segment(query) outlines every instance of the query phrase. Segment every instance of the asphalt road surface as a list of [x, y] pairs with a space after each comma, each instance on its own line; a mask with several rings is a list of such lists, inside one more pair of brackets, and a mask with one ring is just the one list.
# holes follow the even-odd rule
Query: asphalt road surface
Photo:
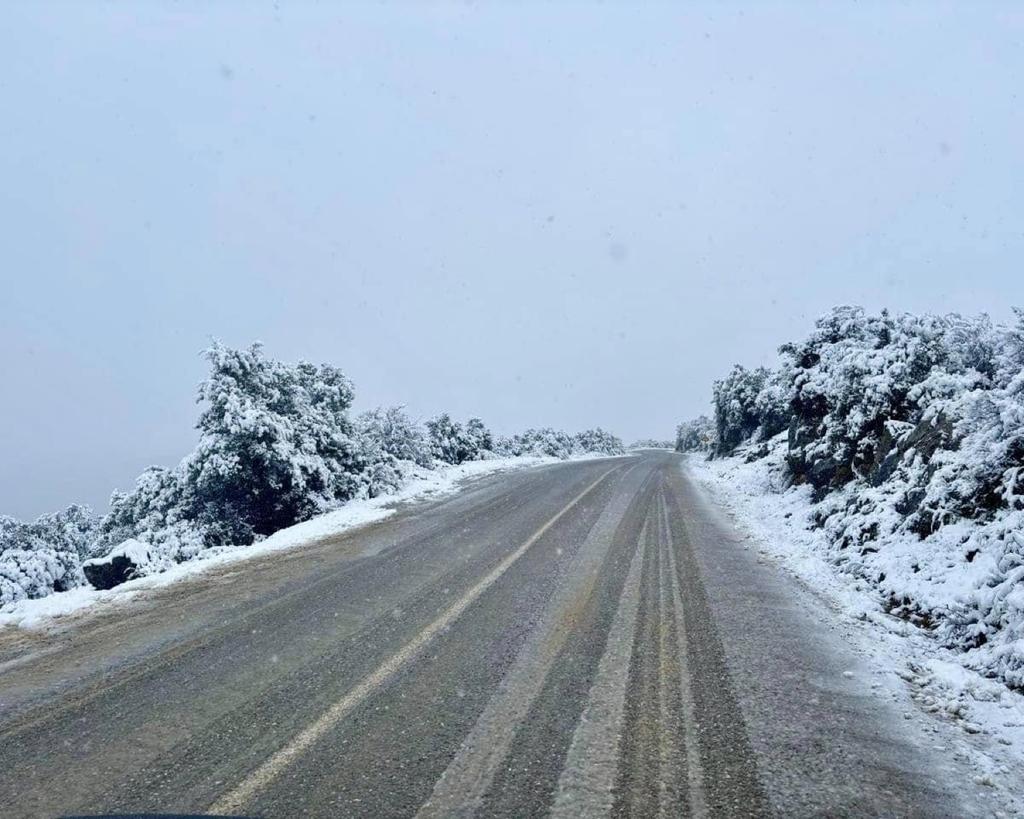
[[761, 562], [690, 483], [673, 453], [651, 452], [632, 457], [575, 462], [494, 475], [445, 500], [408, 506], [384, 522], [305, 548], [216, 569], [118, 608], [107, 607], [46, 633], [0, 632], [0, 815], [5, 817], [152, 812], [278, 817], [501, 816], [961, 816], [982, 811], [961, 785], [966, 774], [932, 755], [909, 724], [856, 673], [858, 659], [835, 638], [776, 567]]

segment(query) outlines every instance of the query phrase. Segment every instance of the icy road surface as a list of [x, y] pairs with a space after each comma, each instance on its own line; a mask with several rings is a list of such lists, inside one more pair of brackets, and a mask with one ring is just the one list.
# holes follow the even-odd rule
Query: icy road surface
[[273, 817], [326, 816], [926, 816], [993, 816], [992, 794], [974, 783], [968, 761], [942, 750], [925, 714], [906, 714], [890, 692], [871, 685], [857, 652], [836, 638], [823, 610], [728, 527], [683, 474], [675, 454], [650, 451], [636, 457], [574, 462], [481, 478], [456, 497], [406, 507], [387, 520], [308, 547], [225, 566], [126, 603], [65, 620], [46, 632], [0, 631], [0, 803], [4, 817], [87, 813], [174, 812]]

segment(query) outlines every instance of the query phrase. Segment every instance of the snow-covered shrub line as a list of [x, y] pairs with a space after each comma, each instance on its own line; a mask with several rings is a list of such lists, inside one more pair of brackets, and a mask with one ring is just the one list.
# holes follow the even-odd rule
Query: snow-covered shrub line
[[714, 388], [716, 456], [734, 454], [749, 461], [768, 459], [781, 486], [806, 487], [811, 502], [808, 524], [822, 532], [825, 556], [836, 567], [877, 587], [888, 611], [931, 630], [945, 645], [963, 651], [968, 665], [1024, 689], [1024, 444], [1024, 314], [1011, 327], [994, 323], [987, 317], [868, 314], [859, 308], [842, 307], [821, 318], [807, 339], [782, 346], [777, 367], [750, 372], [738, 367]]
[[[194, 559], [171, 566], [163, 570], [144, 572], [110, 588], [98, 588], [86, 583], [64, 592], [31, 599], [23, 598], [0, 607], [0, 626], [37, 627], [51, 622], [53, 618], [72, 614], [99, 603], [116, 603], [129, 600], [140, 592], [164, 587], [212, 569], [276, 552], [307, 547], [365, 525], [381, 521], [393, 514], [395, 502], [425, 498], [436, 499], [456, 492], [465, 479], [480, 477], [500, 471], [556, 463], [555, 458], [526, 456], [513, 458], [496, 458], [467, 462], [457, 466], [431, 464], [430, 468], [412, 467], [405, 483], [394, 493], [349, 501], [335, 510], [279, 531], [256, 543], [241, 548], [226, 546], [206, 549]], [[105, 557], [125, 553], [143, 563], [151, 556], [151, 550], [138, 554], [146, 545], [136, 541], [122, 544]], [[94, 562], [117, 570], [115, 560]], [[602, 452], [574, 457], [603, 457]]]
[[599, 429], [572, 435], [544, 428], [496, 440], [480, 418], [470, 418], [464, 425], [444, 413], [420, 426], [399, 407], [381, 408], [350, 419], [354, 389], [342, 372], [331, 365], [288, 364], [267, 358], [259, 344], [238, 351], [216, 343], [204, 353], [211, 371], [199, 388], [198, 446], [174, 468], [152, 467], [143, 472], [130, 492], [112, 494], [109, 512], [101, 517], [78, 505], [28, 524], [0, 515], [0, 606], [86, 585], [107, 588], [140, 576], [159, 573], [213, 550], [251, 544], [286, 528], [339, 508], [350, 501], [393, 493], [426, 470], [501, 457], [543, 455], [562, 459], [584, 453], [620, 454], [624, 449], [617, 438]]
[[664, 440], [649, 438], [644, 439], [639, 439], [630, 444], [628, 450], [649, 449], [664, 449], [673, 450], [675, 447], [675, 442], [668, 440]]

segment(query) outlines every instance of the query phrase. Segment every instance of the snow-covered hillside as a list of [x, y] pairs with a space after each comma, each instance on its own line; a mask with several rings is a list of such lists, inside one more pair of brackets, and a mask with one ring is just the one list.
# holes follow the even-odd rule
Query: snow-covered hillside
[[750, 473], [734, 472], [729, 479], [780, 493], [795, 531], [813, 530], [808, 545], [837, 570], [875, 588], [884, 610], [928, 631], [944, 645], [960, 652], [968, 666], [1016, 687], [1024, 687], [1024, 428], [1024, 317], [1013, 326], [996, 325], [986, 317], [870, 315], [857, 308], [839, 308], [821, 319], [808, 339], [782, 346], [777, 367], [750, 371], [738, 367], [714, 387], [715, 436], [708, 446], [711, 456], [754, 465]]

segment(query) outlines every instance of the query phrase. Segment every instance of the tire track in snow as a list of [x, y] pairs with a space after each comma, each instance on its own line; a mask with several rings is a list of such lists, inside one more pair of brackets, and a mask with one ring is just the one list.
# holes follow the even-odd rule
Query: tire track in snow
[[524, 554], [565, 515], [612, 473], [622, 467], [616, 466], [606, 471], [579, 494], [441, 615], [342, 698], [334, 703], [323, 715], [296, 735], [290, 743], [275, 753], [232, 789], [209, 806], [208, 812], [214, 814], [234, 814], [283, 772], [292, 762], [309, 749], [356, 707], [389, 681], [432, 642], [437, 636], [454, 622]]
[[619, 762], [619, 739], [623, 721], [630, 662], [633, 649], [640, 598], [641, 577], [647, 533], [646, 523], [635, 550], [625, 584], [587, 702], [575, 732], [559, 782], [551, 812], [552, 819], [577, 819], [581, 816], [600, 817], [609, 815], [613, 804], [612, 786], [615, 781]]
[[[617, 522], [623, 518], [632, 499], [631, 495], [621, 494], [602, 513], [592, 530], [600, 533], [595, 537], [588, 537], [567, 571], [568, 582], [559, 591], [519, 654], [514, 664], [463, 742], [457, 754], [437, 782], [430, 797], [416, 815], [422, 819], [471, 815], [477, 811], [520, 726], [543, 687], [550, 671], [575, 626], [573, 614], [593, 592], [615, 536]], [[634, 464], [619, 477], [622, 481], [634, 468]]]

